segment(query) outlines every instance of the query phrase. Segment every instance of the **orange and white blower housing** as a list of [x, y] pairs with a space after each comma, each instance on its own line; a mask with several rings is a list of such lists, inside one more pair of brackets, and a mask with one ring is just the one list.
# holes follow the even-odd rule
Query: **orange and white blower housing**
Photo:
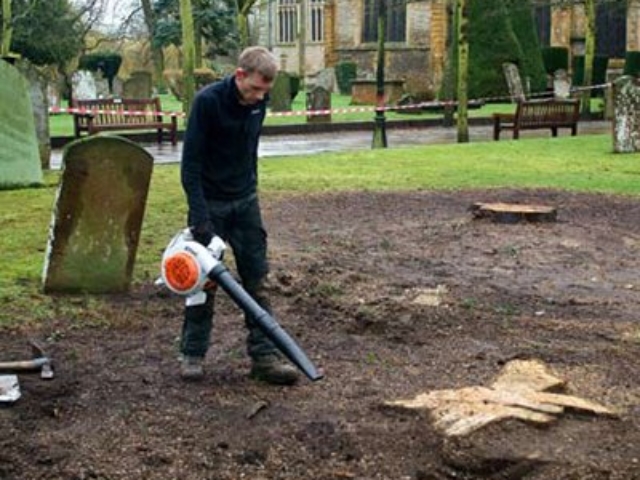
[[214, 236], [209, 245], [205, 247], [193, 239], [191, 231], [187, 228], [177, 233], [172, 239], [163, 253], [161, 267], [161, 282], [173, 292], [187, 297], [187, 305], [203, 304], [206, 298], [204, 290], [210, 280], [208, 275], [216, 267], [220, 266], [226, 247], [225, 243], [220, 237]]

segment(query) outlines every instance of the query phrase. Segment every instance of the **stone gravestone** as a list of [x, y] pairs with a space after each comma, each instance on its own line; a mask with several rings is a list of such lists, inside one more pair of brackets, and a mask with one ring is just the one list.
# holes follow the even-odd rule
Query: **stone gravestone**
[[57, 84], [53, 84], [49, 83], [47, 86], [47, 92], [48, 104], [50, 108], [61, 108], [61, 99], [60, 92], [58, 88]]
[[503, 65], [503, 71], [509, 90], [512, 101], [516, 102], [518, 101], [525, 100], [525, 95], [523, 86], [521, 78], [518, 67], [514, 64], [506, 61]]
[[99, 293], [123, 292], [129, 289], [143, 218], [153, 165], [153, 157], [145, 150], [129, 140], [114, 136], [97, 136], [78, 140], [68, 145], [63, 154], [62, 175], [52, 219], [43, 275], [44, 292], [76, 292]]
[[115, 98], [123, 98], [124, 90], [124, 82], [121, 78], [116, 76], [113, 80], [112, 85], [113, 90], [112, 93]]
[[108, 79], [103, 76], [102, 71], [99, 71], [93, 74], [94, 78], [94, 82], [96, 87], [96, 98], [102, 99], [111, 97], [111, 93], [109, 87]]
[[97, 98], [97, 91], [93, 74], [87, 70], [80, 70], [73, 73], [71, 80], [72, 86], [72, 100], [89, 100]]
[[321, 70], [311, 77], [307, 83], [310, 90], [314, 86], [320, 86], [333, 93], [339, 93], [335, 72], [335, 68], [326, 68]]
[[137, 99], [135, 98], [146, 99], [151, 98], [152, 92], [152, 76], [149, 72], [143, 71], [137, 71], [132, 73], [130, 77], [123, 83], [123, 89], [122, 98]]
[[554, 97], [558, 99], [566, 99], [570, 97], [571, 89], [571, 80], [569, 75], [567, 71], [563, 69], [560, 69], [554, 72], [553, 81], [553, 87]]
[[291, 111], [291, 82], [290, 75], [286, 72], [280, 70], [277, 75], [270, 93], [269, 107], [275, 112], [280, 112]]
[[25, 61], [18, 64], [19, 69], [27, 80], [29, 87], [29, 93], [31, 102], [38, 145], [41, 167], [44, 169], [48, 169], [50, 165], [51, 149], [51, 144], [49, 122], [49, 107], [47, 89], [48, 83], [45, 77], [31, 64]]
[[[322, 86], [315, 86], [311, 91], [307, 92], [306, 103], [306, 108], [308, 111], [319, 110], [331, 110], [331, 92]], [[307, 123], [331, 123], [331, 112], [315, 115], [307, 115]]]
[[29, 88], [26, 80], [15, 67], [0, 59], [0, 188], [15, 188], [42, 184], [43, 178], [33, 113], [29, 93]]
[[640, 88], [632, 76], [623, 76], [613, 81], [613, 102], [614, 106], [613, 129], [613, 136], [614, 152], [621, 153], [630, 153], [640, 151]]

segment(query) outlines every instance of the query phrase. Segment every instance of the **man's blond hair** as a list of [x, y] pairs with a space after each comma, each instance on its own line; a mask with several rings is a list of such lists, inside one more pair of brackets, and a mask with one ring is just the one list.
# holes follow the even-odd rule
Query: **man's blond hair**
[[245, 49], [240, 55], [238, 62], [238, 67], [250, 74], [256, 72], [260, 74], [268, 81], [272, 81], [275, 77], [278, 70], [278, 66], [276, 58], [270, 51], [263, 47], [259, 46], [253, 46]]

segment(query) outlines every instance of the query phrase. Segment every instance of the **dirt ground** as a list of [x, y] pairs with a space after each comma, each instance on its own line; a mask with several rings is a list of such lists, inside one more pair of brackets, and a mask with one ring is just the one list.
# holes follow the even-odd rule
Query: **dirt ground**
[[[327, 479], [539, 479], [640, 479], [640, 203], [637, 199], [547, 191], [364, 193], [266, 199], [262, 204], [270, 235], [273, 304], [279, 321], [327, 375], [319, 382], [302, 381], [293, 388], [268, 386], [248, 380], [243, 323], [238, 309], [221, 293], [205, 382], [185, 385], [178, 377], [176, 343], [180, 328], [182, 300], [150, 284], [137, 286], [128, 296], [113, 296], [103, 314], [107, 326], [76, 328], [64, 314], [40, 331], [4, 330], [0, 336], [0, 352], [7, 357], [23, 355], [28, 336], [43, 341], [56, 364], [56, 378], [46, 382], [33, 375], [20, 375], [23, 397], [13, 406], [0, 409], [0, 479]], [[540, 427], [513, 420], [493, 424], [465, 438], [445, 439], [425, 412], [385, 408], [384, 401], [402, 399], [433, 390], [488, 384], [511, 359], [539, 359], [568, 382], [568, 392], [620, 411], [618, 419], [569, 412], [551, 425]], [[468, 208], [475, 202], [497, 201], [541, 204], [558, 207], [558, 222], [502, 224], [472, 218]], [[423, 294], [439, 287], [442, 303], [436, 306], [417, 301]]]

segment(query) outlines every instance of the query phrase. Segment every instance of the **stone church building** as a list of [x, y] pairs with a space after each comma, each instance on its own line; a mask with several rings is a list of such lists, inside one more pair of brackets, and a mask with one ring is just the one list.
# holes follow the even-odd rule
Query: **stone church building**
[[[303, 74], [307, 79], [325, 68], [336, 66], [337, 62], [350, 61], [357, 63], [358, 79], [375, 79], [377, 51], [377, 35], [376, 0], [269, 0], [261, 3], [255, 24], [259, 26], [257, 34], [257, 43], [269, 47], [280, 60], [281, 68], [289, 72]], [[452, 0], [387, 0], [386, 65], [386, 79], [391, 80], [403, 80], [406, 92], [423, 99], [433, 98], [440, 88], [446, 61], [447, 48], [451, 35]], [[624, 61], [625, 50], [640, 51], [640, 0], [597, 0], [597, 53], [611, 57], [614, 66]], [[538, 33], [542, 45], [567, 47], [572, 54], [581, 54], [584, 50], [584, 35], [585, 25], [584, 8], [578, 0], [568, 7], [553, 6], [552, 0], [537, 0], [535, 10]]]

